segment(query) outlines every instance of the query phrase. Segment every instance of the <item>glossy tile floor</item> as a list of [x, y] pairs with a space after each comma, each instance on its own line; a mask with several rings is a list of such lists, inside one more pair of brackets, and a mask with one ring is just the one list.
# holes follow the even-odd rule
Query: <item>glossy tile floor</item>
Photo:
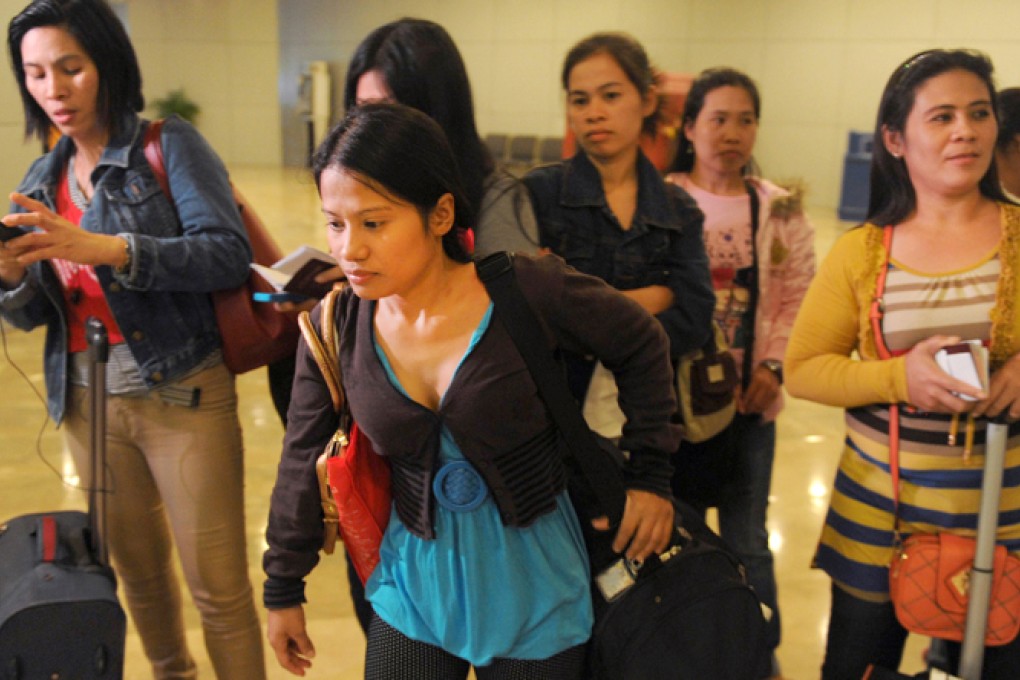
[[[818, 678], [827, 624], [829, 585], [826, 575], [809, 568], [842, 442], [842, 416], [838, 410], [791, 399], [779, 422], [779, 437], [769, 526], [776, 555], [780, 600], [784, 621], [784, 641], [778, 652], [785, 677], [795, 680]], [[41, 357], [43, 331], [28, 334], [4, 327], [4, 356], [0, 361], [0, 490], [0, 519], [30, 512], [84, 508], [83, 494], [73, 489], [74, 471], [63, 445], [62, 434], [45, 422], [45, 410], [38, 392], [42, 390]], [[260, 561], [270, 491], [274, 481], [283, 430], [272, 407], [263, 370], [240, 376], [237, 381], [246, 449], [246, 509], [251, 577], [260, 600], [262, 577]], [[364, 643], [347, 596], [341, 556], [326, 556], [312, 575], [307, 590], [311, 602], [306, 609], [310, 632], [318, 653], [308, 677], [324, 680], [348, 680], [362, 677]], [[307, 172], [292, 169], [239, 167], [231, 169], [235, 181], [274, 232], [285, 252], [304, 243], [325, 249], [325, 232], [314, 186]], [[848, 225], [837, 220], [832, 209], [810, 210], [818, 232], [817, 252], [825, 253], [835, 236]], [[214, 677], [205, 653], [197, 613], [188, 605], [187, 618], [189, 639], [204, 679]], [[137, 637], [129, 627], [126, 679], [139, 680], [151, 677]], [[919, 671], [924, 640], [910, 640], [903, 671]], [[293, 677], [281, 669], [267, 647], [266, 656], [270, 679]]]

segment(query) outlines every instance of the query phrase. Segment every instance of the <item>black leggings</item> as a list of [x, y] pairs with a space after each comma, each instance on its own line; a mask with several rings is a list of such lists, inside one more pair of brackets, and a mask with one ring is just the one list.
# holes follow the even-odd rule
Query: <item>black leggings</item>
[[[364, 680], [466, 680], [470, 666], [469, 662], [454, 656], [435, 646], [412, 640], [381, 620], [378, 616], [374, 616], [369, 631]], [[496, 659], [490, 665], [475, 669], [477, 680], [581, 680], [584, 667], [585, 645], [580, 645], [543, 660]]]

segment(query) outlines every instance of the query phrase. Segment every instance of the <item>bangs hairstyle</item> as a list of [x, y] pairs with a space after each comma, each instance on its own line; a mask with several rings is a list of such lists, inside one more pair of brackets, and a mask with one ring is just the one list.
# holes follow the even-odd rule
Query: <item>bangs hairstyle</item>
[[112, 136], [118, 133], [123, 114], [143, 111], [145, 102], [142, 92], [142, 79], [135, 52], [123, 24], [104, 0], [35, 0], [11, 20], [8, 27], [8, 49], [15, 78], [19, 88], [25, 115], [25, 138], [34, 136], [45, 142], [51, 123], [50, 119], [26, 89], [26, 76], [21, 51], [22, 43], [26, 34], [34, 28], [53, 27], [64, 29], [75, 38], [95, 65], [98, 73], [97, 114], [99, 122]]
[[[701, 72], [694, 81], [686, 97], [681, 119], [681, 129], [678, 135], [678, 145], [677, 152], [669, 172], [679, 172], [688, 173], [692, 171], [696, 160], [694, 147], [683, 131], [684, 127], [695, 122], [704, 107], [706, 97], [713, 91], [722, 87], [730, 86], [742, 89], [750, 96], [753, 105], [755, 120], [760, 120], [761, 112], [761, 98], [755, 81], [745, 74], [732, 68], [721, 67], [708, 69]], [[745, 176], [759, 173], [757, 165], [752, 157], [742, 170]]]
[[461, 232], [474, 224], [475, 214], [472, 206], [467, 200], [450, 146], [438, 124], [422, 112], [402, 104], [374, 103], [355, 108], [331, 130], [313, 156], [312, 167], [316, 185], [321, 190], [321, 174], [329, 168], [348, 173], [384, 195], [413, 206], [421, 213], [427, 229], [427, 218], [441, 197], [448, 193], [454, 197], [454, 225], [442, 238], [443, 251], [453, 260], [464, 264], [472, 260], [461, 241]]
[[[656, 74], [642, 45], [630, 35], [620, 32], [606, 32], [593, 34], [574, 45], [566, 55], [561, 74], [562, 88], [569, 93], [569, 80], [572, 70], [581, 62], [598, 54], [607, 54], [619, 65], [629, 80], [637, 89], [642, 99], [648, 96], [654, 83]], [[653, 135], [656, 131], [659, 112], [656, 110], [643, 119], [642, 130], [645, 134]]]
[[[883, 134], [886, 130], [903, 134], [908, 117], [915, 103], [917, 90], [930, 79], [953, 70], [964, 70], [978, 77], [986, 87], [993, 117], [998, 118], [996, 90], [994, 84], [992, 63], [985, 54], [971, 50], [950, 50], [934, 49], [921, 52], [911, 57], [897, 67], [888, 80], [881, 98], [874, 133], [873, 153], [870, 171], [870, 191], [867, 221], [879, 226], [898, 224], [916, 210], [916, 194], [904, 162], [894, 157], [885, 146]], [[1006, 200], [999, 183], [995, 162], [990, 162], [988, 170], [979, 182], [979, 190], [986, 197], [999, 201]]]
[[453, 151], [470, 199], [477, 209], [481, 206], [485, 179], [495, 171], [495, 161], [479, 135], [476, 125], [471, 88], [464, 62], [458, 49], [447, 31], [439, 24], [423, 19], [403, 18], [375, 29], [356, 48], [347, 72], [344, 88], [344, 107], [348, 112], [355, 107], [358, 82], [365, 73], [375, 70], [381, 74], [387, 88], [397, 102], [419, 110], [435, 120], [442, 129]]

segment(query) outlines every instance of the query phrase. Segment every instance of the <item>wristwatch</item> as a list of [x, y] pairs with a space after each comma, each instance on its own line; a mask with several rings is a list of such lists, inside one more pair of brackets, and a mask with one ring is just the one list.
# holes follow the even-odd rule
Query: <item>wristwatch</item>
[[776, 377], [780, 385], [783, 385], [784, 380], [783, 369], [783, 365], [781, 361], [776, 359], [764, 359], [760, 365], [773, 373]]

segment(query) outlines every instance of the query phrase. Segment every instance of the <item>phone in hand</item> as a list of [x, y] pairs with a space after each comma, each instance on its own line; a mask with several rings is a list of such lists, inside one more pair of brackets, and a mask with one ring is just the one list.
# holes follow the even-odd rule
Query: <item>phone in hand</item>
[[596, 582], [603, 597], [608, 602], [612, 602], [618, 598], [637, 582], [637, 574], [641, 566], [639, 561], [628, 559], [624, 557], [617, 560], [597, 575]]
[[5, 242], [29, 233], [27, 230], [22, 227], [8, 227], [0, 223], [0, 242]]
[[280, 292], [253, 292], [253, 300], [257, 302], [276, 303], [284, 303], [288, 302], [295, 303], [299, 303], [308, 299], [308, 296], [289, 292], [278, 291]]
[[[942, 348], [936, 354], [935, 358], [937, 363], [942, 370], [951, 376], [984, 391], [988, 389], [989, 378], [988, 357], [988, 351], [979, 340], [970, 340]], [[977, 401], [974, 397], [958, 393], [953, 393], [960, 398], [969, 401]]]

